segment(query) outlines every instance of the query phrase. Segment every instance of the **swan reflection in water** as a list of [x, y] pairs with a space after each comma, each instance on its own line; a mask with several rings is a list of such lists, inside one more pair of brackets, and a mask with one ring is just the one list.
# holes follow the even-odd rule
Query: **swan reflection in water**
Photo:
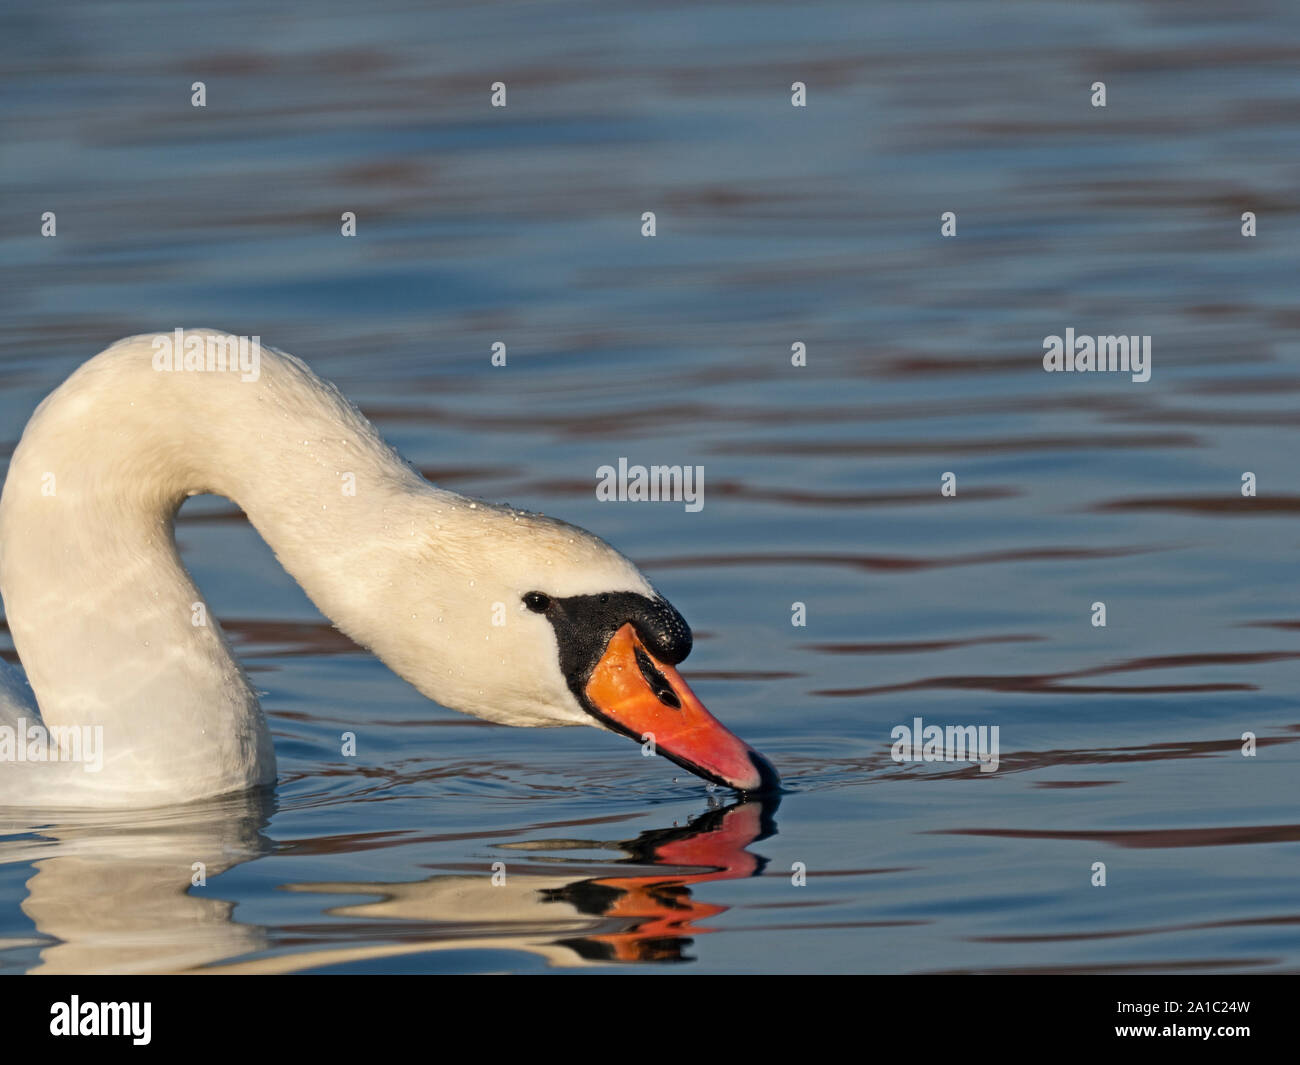
[[[694, 897], [694, 885], [757, 876], [767, 861], [745, 848], [775, 833], [776, 797], [714, 807], [685, 825], [645, 831], [629, 841], [545, 840], [500, 845], [511, 852], [618, 851], [615, 860], [547, 858], [545, 872], [524, 868], [525, 859], [505, 859], [505, 876], [493, 879], [488, 860], [480, 873], [441, 874], [410, 882], [330, 882], [285, 884], [289, 892], [376, 897], [327, 909], [326, 915], [343, 920], [318, 947], [286, 953], [273, 932], [234, 920], [234, 902], [220, 899], [219, 874], [290, 844], [274, 843], [264, 832], [275, 806], [272, 795], [255, 793], [210, 803], [183, 816], [175, 810], [115, 825], [106, 814], [37, 827], [0, 823], [0, 834], [26, 833], [0, 841], [0, 863], [28, 862], [34, 869], [22, 907], [40, 938], [0, 941], [0, 969], [14, 966], [14, 953], [42, 943], [33, 973], [116, 973], [171, 972], [279, 973], [358, 963], [380, 972], [385, 958], [453, 950], [517, 950], [538, 956], [554, 967], [689, 961], [693, 940], [714, 930], [703, 923], [729, 909]], [[195, 863], [201, 861], [209, 885], [194, 887]]]
[[[0, 865], [27, 864], [33, 869], [21, 907], [40, 938], [0, 942], [0, 969], [12, 969], [14, 952], [40, 944], [39, 962], [26, 971], [44, 974], [138, 973], [183, 971], [267, 947], [264, 929], [233, 921], [234, 902], [222, 899], [212, 880], [227, 870], [270, 852], [275, 845], [263, 832], [274, 809], [274, 797], [265, 789], [185, 806], [113, 813], [106, 811], [62, 811], [39, 823], [30, 811], [0, 812]], [[199, 876], [207, 879], [208, 887], [193, 886]]]

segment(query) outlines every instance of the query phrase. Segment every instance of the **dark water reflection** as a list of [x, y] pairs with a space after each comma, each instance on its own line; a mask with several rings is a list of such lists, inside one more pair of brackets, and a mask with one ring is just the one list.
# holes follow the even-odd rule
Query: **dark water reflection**
[[[291, 857], [350, 855], [397, 843], [380, 832], [272, 842], [264, 831], [275, 808], [270, 792], [202, 804], [180, 811], [113, 816], [88, 814], [22, 831], [17, 820], [4, 827], [13, 834], [0, 855], [6, 862], [33, 864], [21, 910], [34, 926], [35, 937], [0, 946], [40, 950], [36, 973], [199, 971], [277, 973], [325, 969], [443, 951], [509, 950], [527, 953], [554, 965], [686, 962], [694, 939], [715, 931], [707, 923], [730, 907], [696, 899], [697, 885], [760, 875], [766, 862], [746, 848], [774, 834], [777, 800], [715, 806], [687, 824], [645, 831], [628, 840], [554, 838], [496, 844], [503, 856], [490, 869], [462, 862], [452, 871], [409, 882], [374, 881], [285, 883], [285, 891], [321, 896], [378, 897], [373, 901], [330, 906], [321, 914], [338, 922], [262, 926], [235, 919], [235, 901], [222, 898], [206, 881], [272, 852]], [[404, 839], [403, 846], [470, 839], [474, 834]], [[620, 857], [567, 857], [566, 852], [617, 852]], [[246, 960], [222, 965], [226, 958], [252, 955]], [[593, 828], [609, 818], [577, 822]], [[569, 825], [529, 825], [531, 831]]]
[[[607, 537], [641, 564], [698, 630], [685, 671], [713, 710], [776, 762], [788, 784], [778, 831], [622, 740], [590, 730], [502, 730], [429, 705], [324, 622], [229, 503], [199, 498], [185, 507], [177, 536], [200, 585], [260, 687], [276, 738], [282, 780], [271, 805], [143, 815], [128, 824], [47, 824], [7, 812], [0, 847], [0, 971], [137, 969], [479, 971], [606, 967], [611, 971], [1293, 971], [1299, 963], [1295, 554], [1300, 221], [1295, 202], [1300, 9], [1282, 1], [1156, 3], [687, 5], [321, 4], [290, 14], [248, 4], [46, 6], [17, 0], [0, 22], [0, 456], [8, 456], [34, 404], [79, 362], [123, 334], [215, 324], [300, 354], [347, 391], [421, 470], [447, 487], [560, 515]], [[1064, 331], [1152, 335], [1152, 380], [1042, 373], [1042, 339]], [[597, 502], [594, 470], [619, 459], [705, 466], [705, 508]], [[915, 720], [1001, 729], [1000, 769], [891, 761], [890, 730]], [[509, 108], [488, 109], [488, 85], [509, 82]], [[59, 238], [38, 237], [43, 210], [58, 211]], [[1092, 81], [1108, 82], [1108, 108], [1087, 106]], [[188, 107], [195, 79], [208, 81], [209, 108]], [[788, 106], [793, 80], [809, 84], [808, 109]], [[339, 756], [342, 731], [361, 737], [357, 759]], [[338, 236], [343, 210], [358, 213], [358, 237]], [[945, 210], [958, 212], [958, 238], [938, 236]], [[658, 212], [659, 236], [639, 236], [644, 210]], [[495, 341], [509, 345], [508, 368], [488, 364]], [[1239, 235], [1246, 210], [1258, 214], [1258, 237]], [[490, 887], [492, 862], [506, 863], [507, 887]], [[808, 366], [790, 367], [793, 342], [807, 344]]]

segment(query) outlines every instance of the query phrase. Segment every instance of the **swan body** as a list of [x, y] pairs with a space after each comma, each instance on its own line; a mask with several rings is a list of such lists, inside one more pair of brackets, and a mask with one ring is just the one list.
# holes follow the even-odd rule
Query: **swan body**
[[[0, 590], [27, 684], [9, 667], [0, 670], [0, 805], [119, 806], [167, 804], [273, 783], [275, 750], [258, 700], [176, 551], [173, 517], [187, 496], [211, 492], [234, 500], [325, 616], [429, 698], [485, 720], [518, 726], [597, 725], [636, 737], [655, 731], [660, 752], [707, 778], [746, 791], [776, 786], [772, 767], [708, 715], [672, 667], [690, 650], [690, 630], [630, 561], [595, 536], [562, 521], [460, 496], [427, 483], [340, 393], [293, 356], [262, 347], [257, 375], [213, 369], [171, 369], [157, 358], [162, 334], [127, 337], [85, 363], [36, 408], [12, 457], [0, 502]], [[93, 773], [73, 761], [6, 761], [2, 727], [38, 723], [48, 730], [100, 730], [103, 766]], [[211, 330], [187, 330], [202, 342], [223, 344], [235, 339]]]

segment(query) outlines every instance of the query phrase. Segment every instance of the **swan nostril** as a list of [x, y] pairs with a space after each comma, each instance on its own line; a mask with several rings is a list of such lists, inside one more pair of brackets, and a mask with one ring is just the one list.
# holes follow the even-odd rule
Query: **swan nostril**
[[606, 652], [614, 635], [627, 624], [632, 626], [652, 668], [650, 674], [644, 674], [647, 685], [657, 693], [666, 689], [665, 705], [679, 709], [679, 704], [666, 701], [668, 697], [676, 698], [667, 682], [654, 680], [662, 675], [654, 663], [674, 666], [685, 658], [691, 649], [691, 636], [689, 628], [679, 614], [663, 600], [631, 592], [616, 592], [560, 597], [553, 597], [534, 591], [522, 598], [530, 610], [544, 614], [555, 630], [562, 672], [567, 678], [578, 677], [577, 685], [570, 679], [570, 688], [579, 693]]
[[681, 701], [667, 680], [644, 651], [639, 647], [634, 647], [634, 653], [636, 661], [643, 677], [655, 696], [665, 705], [675, 709], [681, 710]]

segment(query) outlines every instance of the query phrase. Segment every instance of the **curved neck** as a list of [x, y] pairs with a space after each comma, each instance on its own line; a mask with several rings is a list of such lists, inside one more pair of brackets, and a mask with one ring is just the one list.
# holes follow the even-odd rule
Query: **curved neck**
[[274, 753], [257, 699], [175, 550], [173, 521], [187, 496], [212, 492], [234, 500], [322, 611], [363, 644], [374, 621], [375, 589], [394, 580], [413, 533], [410, 502], [457, 498], [428, 485], [384, 444], [370, 424], [336, 391], [295, 359], [263, 348], [255, 381], [235, 371], [161, 369], [149, 336], [118, 343], [84, 365], [36, 410], [13, 456], [0, 503], [0, 582], [11, 632], [47, 725], [103, 725], [104, 774], [129, 774], [134, 785], [154, 783], [161, 794], [181, 782], [190, 798], [274, 780]]

